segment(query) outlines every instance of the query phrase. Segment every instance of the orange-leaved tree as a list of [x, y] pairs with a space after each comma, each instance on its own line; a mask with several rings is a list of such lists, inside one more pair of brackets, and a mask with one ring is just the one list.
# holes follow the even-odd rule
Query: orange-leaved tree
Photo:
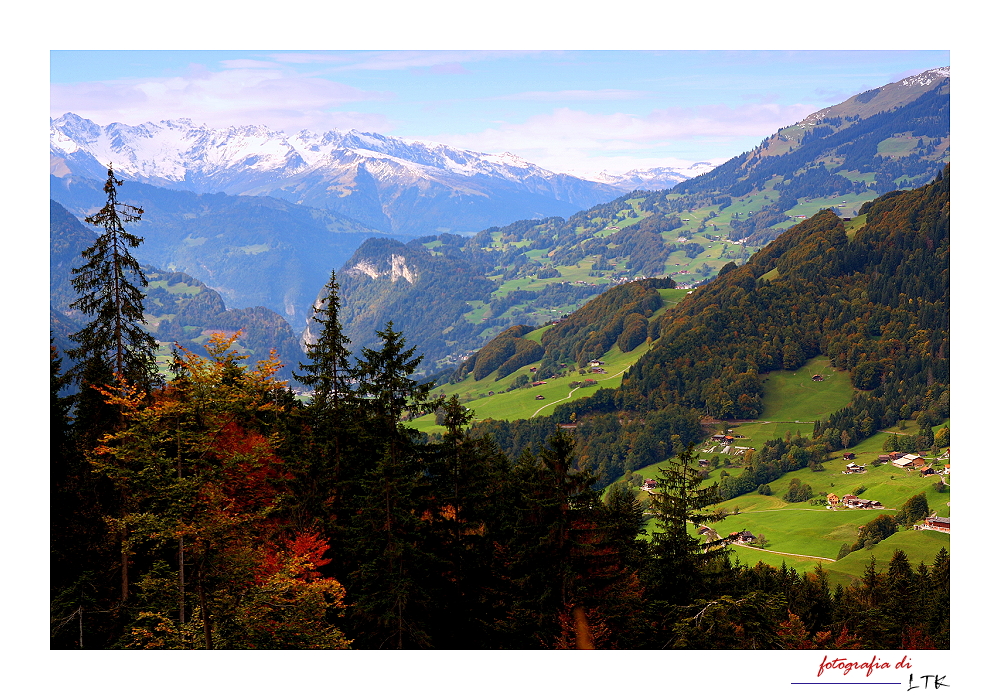
[[147, 398], [142, 390], [106, 393], [107, 400], [120, 406], [123, 428], [106, 436], [90, 456], [95, 468], [120, 485], [127, 497], [124, 515], [108, 520], [114, 529], [128, 533], [124, 560], [135, 570], [134, 594], [128, 604], [129, 630], [121, 643], [129, 647], [198, 648], [344, 648], [348, 642], [328, 620], [328, 613], [343, 607], [343, 589], [337, 581], [317, 575], [326, 543], [307, 533], [292, 533], [275, 514], [291, 478], [278, 455], [281, 415], [287, 405], [287, 387], [274, 376], [281, 365], [275, 356], [246, 368], [236, 346], [239, 335], [215, 334], [206, 346], [207, 358], [182, 349], [175, 353], [174, 378]]

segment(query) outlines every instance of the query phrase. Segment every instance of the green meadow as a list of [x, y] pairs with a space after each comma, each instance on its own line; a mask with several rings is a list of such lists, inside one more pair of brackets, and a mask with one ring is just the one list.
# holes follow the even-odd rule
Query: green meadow
[[[527, 386], [512, 390], [508, 388], [518, 375], [528, 373], [532, 365], [527, 365], [498, 381], [496, 371], [477, 381], [470, 375], [459, 383], [442, 385], [436, 390], [446, 395], [458, 395], [461, 400], [467, 400], [465, 407], [474, 411], [474, 421], [489, 418], [500, 420], [513, 420], [553, 414], [556, 405], [566, 401], [592, 395], [600, 388], [614, 388], [621, 385], [622, 376], [648, 348], [648, 344], [644, 343], [627, 354], [615, 347], [603, 356], [605, 373], [588, 373], [581, 376], [575, 367], [570, 367], [564, 376], [550, 379], [540, 386]], [[440, 432], [444, 429], [436, 425], [434, 416], [430, 414], [410, 421], [409, 426], [429, 433]], [[588, 387], [571, 388], [569, 383], [592, 379], [597, 383]], [[535, 339], [534, 335], [545, 329], [538, 329], [525, 337]]]
[[[765, 374], [762, 379], [764, 385], [762, 421], [795, 421], [812, 423], [847, 405], [854, 394], [848, 373], [833, 369], [828, 358], [819, 356], [808, 361], [802, 368], [792, 371], [777, 371]], [[812, 381], [814, 375], [822, 376], [822, 381]]]
[[[465, 407], [474, 411], [474, 421], [489, 418], [500, 420], [512, 420], [552, 414], [557, 404], [591, 395], [601, 388], [615, 388], [621, 385], [622, 376], [649, 348], [648, 342], [625, 354], [616, 346], [600, 358], [604, 363], [604, 373], [588, 372], [582, 376], [576, 367], [567, 367], [564, 376], [547, 380], [540, 386], [527, 386], [511, 390], [510, 385], [521, 374], [530, 374], [530, 368], [538, 363], [528, 364], [499, 380], [496, 371], [477, 381], [470, 375], [458, 383], [441, 385], [434, 391], [448, 396], [455, 395], [467, 403]], [[660, 289], [659, 293], [665, 304], [650, 317], [655, 318], [678, 304], [690, 292], [677, 289]], [[411, 420], [407, 425], [429, 433], [442, 432], [443, 428], [436, 426], [433, 414]], [[538, 342], [549, 326], [544, 326], [527, 333], [524, 338]], [[587, 380], [596, 381], [593, 386], [572, 388], [569, 383]]]
[[[831, 585], [847, 585], [862, 575], [873, 555], [880, 570], [886, 567], [896, 548], [903, 549], [914, 566], [923, 561], [930, 566], [941, 547], [949, 548], [949, 534], [930, 531], [903, 530], [868, 550], [860, 550], [836, 561], [841, 545], [855, 543], [859, 528], [882, 514], [892, 515], [912, 496], [924, 492], [931, 512], [941, 517], [950, 517], [950, 486], [941, 493], [934, 488], [940, 477], [922, 477], [918, 471], [906, 471], [888, 463], [868, 468], [865, 474], [843, 474], [847, 462], [839, 453], [822, 464], [823, 472], [804, 469], [785, 474], [770, 484], [772, 495], [746, 494], [719, 504], [731, 515], [714, 526], [720, 535], [746, 530], [767, 539], [766, 549], [733, 545], [732, 555], [745, 565], [761, 562], [779, 567], [783, 564], [800, 572], [812, 571], [819, 563], [829, 573]], [[758, 421], [733, 425], [732, 434], [744, 436], [733, 444], [759, 448], [768, 440], [797, 434], [810, 438], [813, 422], [846, 405], [853, 394], [847, 373], [831, 369], [828, 358], [818, 356], [796, 371], [771, 372], [764, 383], [764, 410]], [[830, 509], [823, 505], [785, 502], [782, 498], [795, 478], [811, 486], [815, 497], [852, 494], [883, 503], [884, 510]], [[711, 470], [703, 486], [718, 482], [723, 471], [738, 477], [742, 467], [738, 455], [719, 455], [717, 446], [712, 452], [701, 452], [715, 445], [709, 440], [699, 446], [698, 458], [710, 459], [714, 454], [733, 463]], [[856, 464], [869, 465], [882, 452], [888, 433], [879, 433], [850, 448]], [[635, 471], [643, 478], [657, 478], [662, 462]], [[892, 427], [891, 432], [915, 434], [918, 429], [913, 421]], [[656, 523], [650, 520], [645, 528], [647, 538]], [[823, 382], [812, 382], [814, 373], [824, 376]], [[649, 500], [649, 494], [639, 491], [640, 501]]]

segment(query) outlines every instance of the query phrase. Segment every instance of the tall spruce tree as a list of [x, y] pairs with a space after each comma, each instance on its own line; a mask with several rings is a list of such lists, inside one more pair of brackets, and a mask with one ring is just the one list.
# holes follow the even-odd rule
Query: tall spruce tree
[[[335, 271], [331, 271], [330, 279], [325, 289], [326, 294], [315, 306], [312, 321], [318, 329], [315, 340], [306, 346], [307, 363], [298, 363], [302, 374], [292, 374], [296, 379], [312, 390], [312, 396], [304, 412], [308, 432], [300, 454], [305, 460], [307, 470], [297, 502], [297, 519], [301, 522], [318, 519], [328, 524], [336, 523], [349, 483], [357, 475], [345, 473], [345, 455], [356, 442], [349, 437], [355, 423], [353, 411], [357, 408], [353, 386], [356, 377], [348, 348], [350, 341], [344, 334], [339, 318], [341, 305]], [[331, 538], [335, 534], [332, 527], [326, 527]]]
[[364, 348], [358, 367], [360, 415], [363, 425], [357, 461], [363, 471], [352, 495], [347, 556], [354, 566], [345, 581], [354, 601], [350, 610], [351, 636], [363, 645], [378, 648], [426, 648], [436, 645], [429, 631], [435, 612], [433, 591], [441, 583], [441, 564], [427, 549], [424, 542], [429, 532], [432, 506], [427, 500], [428, 490], [424, 448], [413, 441], [418, 432], [402, 425], [406, 412], [434, 409], [434, 404], [426, 401], [430, 388], [411, 378], [422, 358], [389, 323], [378, 335], [383, 343], [379, 349]]
[[326, 294], [315, 307], [312, 320], [320, 328], [315, 341], [306, 345], [306, 353], [309, 363], [298, 363], [303, 374], [293, 374], [295, 378], [313, 390], [311, 405], [316, 413], [336, 412], [342, 402], [352, 395], [351, 389], [354, 379], [348, 347], [350, 339], [345, 336], [339, 319], [341, 303], [339, 293], [339, 284], [336, 279], [335, 271], [331, 271], [330, 279], [325, 288]]
[[[69, 306], [93, 318], [81, 330], [68, 337], [77, 345], [67, 353], [76, 363], [69, 373], [79, 385], [74, 430], [84, 450], [95, 446], [99, 436], [117, 427], [121, 419], [120, 407], [106, 400], [101, 387], [111, 387], [121, 397], [135, 390], [146, 393], [160, 381], [155, 362], [156, 341], [143, 327], [143, 287], [147, 286], [147, 280], [130, 250], [140, 245], [143, 239], [127, 232], [123, 225], [140, 220], [143, 209], [117, 201], [117, 187], [122, 185], [109, 164], [108, 178], [103, 188], [108, 198], [105, 205], [98, 213], [84, 219], [88, 223], [104, 229], [92, 245], [80, 253], [86, 262], [73, 270], [72, 286], [81, 296]], [[121, 547], [121, 601], [127, 600], [129, 591], [129, 553], [127, 532], [122, 530], [117, 534]], [[125, 508], [126, 492], [111, 493], [105, 479], [96, 484], [106, 513]]]
[[723, 514], [705, 512], [707, 508], [721, 501], [716, 484], [700, 487], [703, 479], [692, 449], [688, 448], [660, 469], [657, 492], [653, 492], [651, 509], [658, 524], [651, 537], [650, 553], [653, 559], [651, 563], [651, 588], [655, 598], [675, 604], [683, 604], [704, 592], [706, 575], [710, 564], [726, 557], [728, 538], [723, 537], [704, 544], [688, 532], [689, 525], [696, 527], [724, 519]]
[[141, 244], [143, 239], [126, 231], [123, 224], [139, 221], [143, 213], [141, 208], [118, 202], [116, 188], [122, 185], [109, 165], [108, 178], [103, 188], [108, 198], [105, 205], [98, 213], [85, 218], [85, 222], [104, 229], [93, 245], [81, 252], [85, 262], [81, 267], [73, 269], [72, 287], [81, 295], [70, 306], [93, 319], [81, 330], [68, 337], [77, 345], [67, 353], [76, 363], [70, 372], [81, 388], [77, 414], [92, 426], [107, 416], [104, 399], [90, 387], [105, 385], [132, 385], [146, 390], [159, 381], [155, 363], [156, 340], [143, 327], [143, 287], [147, 286], [146, 278], [130, 250]]

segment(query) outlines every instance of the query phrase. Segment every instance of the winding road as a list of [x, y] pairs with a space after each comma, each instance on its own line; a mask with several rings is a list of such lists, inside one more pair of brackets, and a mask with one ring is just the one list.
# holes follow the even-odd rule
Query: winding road
[[[567, 400], [571, 397], [576, 390], [584, 387], [577, 387], [572, 389], [567, 396], [545, 404], [534, 412], [531, 417], [536, 417], [539, 413], [541, 411], [548, 407]], [[613, 375], [609, 375], [597, 380], [599, 382], [619, 376], [629, 369], [627, 366], [626, 368]]]

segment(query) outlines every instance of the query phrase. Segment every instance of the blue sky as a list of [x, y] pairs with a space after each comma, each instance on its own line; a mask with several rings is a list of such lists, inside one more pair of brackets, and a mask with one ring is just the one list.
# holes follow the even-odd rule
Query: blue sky
[[[266, 124], [257, 111], [220, 103], [197, 111], [194, 104], [167, 105], [152, 98], [150, 117], [119, 102], [85, 104], [85, 83], [125, 82], [92, 89], [128, 88], [128, 81], [183, 76], [191, 62], [222, 73], [221, 58], [266, 60], [267, 51], [227, 51], [250, 46], [362, 49], [830, 49], [827, 62], [778, 61], [760, 68], [749, 81], [740, 78], [756, 62], [652, 64], [645, 53], [635, 59], [636, 77], [673, 79], [655, 99], [627, 107], [613, 102], [564, 102], [557, 107], [599, 118], [616, 112], [644, 120], [654, 109], [752, 103], [743, 94], [778, 95], [776, 105], [836, 103], [837, 99], [900, 78], [902, 73], [940, 65], [945, 51], [911, 52], [912, 47], [934, 46], [954, 49], [954, 434], [958, 443], [971, 445], [976, 418], [990, 409], [981, 379], [964, 369], [982, 365], [981, 307], [992, 291], [986, 262], [1000, 257], [993, 240], [975, 221], [977, 205], [994, 197], [993, 146], [978, 136], [982, 115], [991, 112], [995, 65], [994, 11], [980, 4], [910, 0], [905, 6], [886, 0], [861, 5], [761, 4], [743, 0], [717, 0], [715, 3], [664, 3], [663, 0], [635, 0], [617, 5], [574, 0], [507, 0], [502, 4], [471, 5], [467, 0], [381, 0], [377, 4], [302, 0], [288, 5], [179, 0], [102, 7], [61, 0], [19, 6], [3, 51], [8, 66], [7, 94], [18, 96], [3, 116], [8, 133], [28, 135], [9, 140], [5, 153], [13, 166], [3, 171], [15, 207], [8, 228], [18, 269], [9, 277], [28, 301], [12, 305], [10, 327], [23, 329], [25, 337], [47, 337], [48, 162], [39, 159], [48, 137], [46, 105], [59, 114], [69, 109], [102, 121], [116, 108], [133, 124], [183, 108], [189, 117], [212, 123], [213, 114]], [[384, 690], [410, 694], [445, 674], [491, 698], [583, 690], [586, 697], [609, 695], [621, 691], [620, 674], [593, 674], [591, 656], [551, 658], [515, 652], [517, 673], [497, 673], [495, 656], [394, 657], [395, 676], [369, 658], [336, 664], [338, 691], [370, 694], [373, 676]], [[545, 126], [556, 107], [506, 101], [505, 109], [523, 109], [525, 117], [499, 115], [461, 122], [457, 118], [471, 107], [438, 110], [456, 121], [419, 121], [428, 109], [387, 99], [366, 106], [341, 101], [337, 112], [381, 115], [392, 128], [385, 133], [412, 138], [449, 133], [465, 135], [471, 142], [482, 131], [512, 132], [508, 144], [495, 149], [484, 136], [476, 150], [510, 150], [528, 157], [529, 140], [512, 137], [534, 125], [538, 136], [554, 142], [569, 138]], [[642, 142], [635, 149], [605, 141], [615, 135], [600, 129], [589, 132], [592, 145], [534, 148], [599, 170], [604, 164], [727, 157], [748, 149], [775, 129], [768, 127], [752, 138], [719, 131], [713, 141], [672, 137], [666, 147]], [[330, 694], [309, 665], [314, 657], [267, 656], [269, 673], [259, 674], [259, 656], [212, 657], [213, 669], [225, 672], [228, 685], [256, 696], [287, 691], [288, 678], [307, 690]], [[44, 411], [48, 359], [42, 351], [18, 358], [30, 371], [14, 373], [9, 391], [32, 402], [17, 432], [39, 439], [21, 440], [9, 448], [9, 464], [36, 464], [38, 440], [45, 439], [33, 417]], [[65, 681], [74, 690], [105, 687], [109, 672], [143, 685], [157, 699], [175, 691], [169, 685], [149, 686], [147, 678], [162, 671], [162, 658], [137, 655], [124, 670], [91, 655], [64, 657]], [[817, 659], [811, 655], [757, 651], [739, 672], [773, 697], [792, 697], [788, 679], [814, 675]], [[406, 94], [407, 78], [445, 76], [452, 61], [471, 71], [488, 63], [453, 59], [427, 65], [325, 78], [364, 90]], [[718, 673], [719, 652], [691, 652], [668, 681], [673, 692], [726, 691], [729, 676]], [[988, 671], [956, 652], [923, 652], [917, 673], [951, 673], [954, 669], [970, 683], [989, 683]], [[34, 682], [51, 668], [43, 639], [14, 651], [14, 665]], [[45, 527], [34, 528], [35, 536], [10, 543], [13, 558], [44, 567]], [[14, 615], [15, 628], [37, 631], [36, 611], [48, 605], [47, 591], [39, 585]], [[955, 595], [955, 639], [974, 640], [972, 626], [979, 618], [971, 607], [973, 595]], [[45, 492], [39, 469], [10, 470], [9, 490], [23, 493]], [[617, 71], [585, 84], [587, 90], [651, 90]], [[498, 94], [581, 89], [578, 83], [481, 86]], [[968, 532], [987, 525], [984, 514], [991, 512], [982, 488], [968, 501]], [[227, 49], [225, 57], [215, 52], [158, 52], [158, 58], [134, 50], [115, 56], [89, 48]], [[26, 499], [9, 510], [21, 522], [37, 521], [37, 502]], [[839, 49], [885, 49], [885, 63]], [[968, 555], [975, 543], [957, 537], [952, 550]], [[955, 556], [956, 567], [972, 556]]]
[[701, 160], [722, 161], [751, 148], [774, 131], [852, 95], [933, 67], [951, 64], [948, 50], [715, 50], [711, 51], [543, 50], [400, 50], [300, 51], [291, 50], [55, 51], [50, 52], [51, 117], [71, 111], [102, 124], [118, 121], [130, 124], [186, 117], [213, 127], [258, 123], [288, 132], [352, 128], [492, 153], [508, 151], [552, 170], [581, 173], [622, 172], [635, 167], [680, 166]]

